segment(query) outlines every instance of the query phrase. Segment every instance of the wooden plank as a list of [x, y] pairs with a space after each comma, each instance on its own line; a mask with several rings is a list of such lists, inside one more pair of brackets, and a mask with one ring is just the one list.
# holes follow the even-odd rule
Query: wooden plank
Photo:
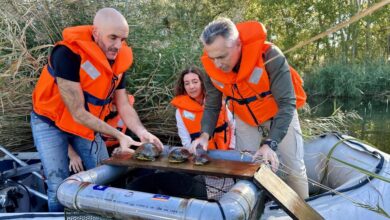
[[103, 164], [122, 166], [141, 168], [156, 169], [162, 170], [184, 172], [205, 175], [210, 175], [222, 177], [227, 177], [252, 180], [255, 173], [261, 165], [253, 163], [234, 161], [211, 159], [209, 163], [205, 165], [201, 166], [194, 165], [192, 161], [188, 161], [184, 163], [169, 163], [167, 156], [162, 156], [154, 161], [142, 161], [132, 158], [132, 154], [126, 154], [124, 155], [118, 155], [107, 159], [103, 161]]
[[294, 191], [283, 181], [274, 173], [270, 169], [266, 164], [262, 164], [259, 170], [255, 173], [254, 178], [254, 182], [259, 186], [266, 190], [283, 209], [288, 215], [294, 219], [307, 220], [311, 220], [324, 219], [319, 213], [306, 203], [303, 199], [299, 197], [297, 193]]

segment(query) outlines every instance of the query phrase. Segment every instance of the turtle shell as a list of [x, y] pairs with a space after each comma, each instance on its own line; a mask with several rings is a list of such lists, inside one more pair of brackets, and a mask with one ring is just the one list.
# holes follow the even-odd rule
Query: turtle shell
[[194, 165], [204, 165], [210, 162], [210, 159], [208, 155], [207, 156], [207, 151], [205, 151], [201, 145], [198, 145], [196, 148], [196, 152], [194, 157], [193, 159]]
[[187, 161], [191, 154], [187, 149], [182, 147], [178, 147], [171, 150], [168, 156], [168, 161], [171, 163], [181, 163]]
[[143, 144], [137, 148], [133, 157], [139, 160], [148, 161], [153, 161], [159, 156], [161, 152], [157, 146], [155, 144], [151, 143], [145, 143]]

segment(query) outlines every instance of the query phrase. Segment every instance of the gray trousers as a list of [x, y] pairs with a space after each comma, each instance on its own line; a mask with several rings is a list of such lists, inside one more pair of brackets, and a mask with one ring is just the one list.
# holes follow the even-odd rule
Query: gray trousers
[[[302, 198], [308, 198], [308, 185], [305, 165], [304, 162], [304, 149], [302, 135], [297, 112], [296, 110], [290, 124], [286, 135], [278, 145], [277, 153], [281, 164], [278, 168], [282, 170], [282, 174], [286, 174], [285, 182]], [[249, 125], [243, 121], [238, 117], [236, 117], [236, 150], [245, 151], [243, 150], [256, 152], [258, 150], [263, 137], [263, 131], [270, 130], [270, 121], [266, 121], [258, 127]]]

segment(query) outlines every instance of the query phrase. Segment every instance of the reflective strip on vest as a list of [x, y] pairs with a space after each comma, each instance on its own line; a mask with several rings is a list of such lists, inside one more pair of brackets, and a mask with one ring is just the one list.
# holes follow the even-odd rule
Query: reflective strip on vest
[[224, 88], [224, 84], [212, 78], [210, 78], [212, 81], [213, 82], [219, 86], [219, 87], [223, 89]]
[[100, 76], [101, 74], [91, 62], [87, 60], [87, 61], [84, 62], [80, 67], [94, 80]]
[[195, 119], [195, 114], [191, 112], [184, 110], [183, 112], [183, 116], [188, 119], [194, 121]]
[[251, 75], [250, 74], [249, 82], [253, 84], [258, 84], [263, 73], [263, 69], [258, 67], [255, 67]]

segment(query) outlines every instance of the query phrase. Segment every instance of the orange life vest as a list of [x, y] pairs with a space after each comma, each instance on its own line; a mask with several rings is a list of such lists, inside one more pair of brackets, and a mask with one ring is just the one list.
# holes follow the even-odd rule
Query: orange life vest
[[[107, 117], [105, 121], [110, 125], [123, 133], [125, 133], [127, 129], [126, 125], [125, 124], [118, 113], [118, 112], [115, 108], [115, 111], [111, 111], [109, 115]], [[119, 146], [119, 141], [115, 138], [109, 135], [103, 134], [102, 133], [102, 137], [105, 142], [107, 147]], [[134, 96], [130, 95], [128, 95], [130, 105], [132, 105], [133, 106], [135, 101]], [[111, 103], [111, 105], [114, 105], [114, 103]], [[114, 108], [110, 107], [111, 110]], [[113, 115], [110, 117], [111, 113]]]
[[[63, 34], [63, 41], [58, 42], [56, 45], [64, 45], [70, 49], [73, 53], [78, 54], [81, 58], [81, 62], [79, 74], [80, 78], [80, 85], [82, 89], [85, 101], [85, 109], [95, 116], [103, 120], [109, 111], [108, 106], [112, 99], [114, 92], [120, 81], [123, 74], [132, 64], [132, 49], [123, 43], [112, 67], [110, 65], [104, 53], [96, 43], [92, 40], [92, 26], [77, 26], [64, 29]], [[32, 95], [33, 107], [34, 111], [38, 114], [46, 117], [55, 122], [56, 126], [62, 130], [93, 141], [95, 135], [93, 130], [76, 122], [62, 100], [57, 84], [54, 71], [49, 64], [44, 67]]]
[[[215, 87], [223, 93], [229, 101], [229, 107], [232, 112], [240, 117], [240, 119], [253, 126], [257, 126], [270, 119], [276, 115], [278, 111], [278, 107], [270, 89], [270, 81], [263, 59], [263, 55], [271, 45], [271, 43], [266, 42], [266, 31], [263, 25], [258, 22], [253, 21], [236, 24], [238, 31], [242, 46], [241, 62], [238, 74], [233, 72], [227, 73], [223, 72], [215, 66], [212, 60], [208, 57], [206, 52], [202, 55], [201, 60], [206, 71]], [[298, 73], [290, 66], [290, 72], [296, 97], [296, 107], [299, 108], [303, 106], [306, 100], [306, 95], [302, 86], [303, 82]]]
[[[187, 95], [181, 95], [173, 98], [171, 104], [176, 107], [179, 111], [186, 128], [190, 134], [192, 141], [200, 136], [201, 132], [201, 121], [203, 114], [203, 107], [197, 102], [191, 98]], [[216, 127], [214, 133], [209, 141], [208, 149], [212, 150], [215, 149], [224, 150], [228, 150], [229, 148], [231, 134], [231, 130], [228, 124], [228, 117], [226, 107], [227, 106], [223, 105], [220, 112]]]

